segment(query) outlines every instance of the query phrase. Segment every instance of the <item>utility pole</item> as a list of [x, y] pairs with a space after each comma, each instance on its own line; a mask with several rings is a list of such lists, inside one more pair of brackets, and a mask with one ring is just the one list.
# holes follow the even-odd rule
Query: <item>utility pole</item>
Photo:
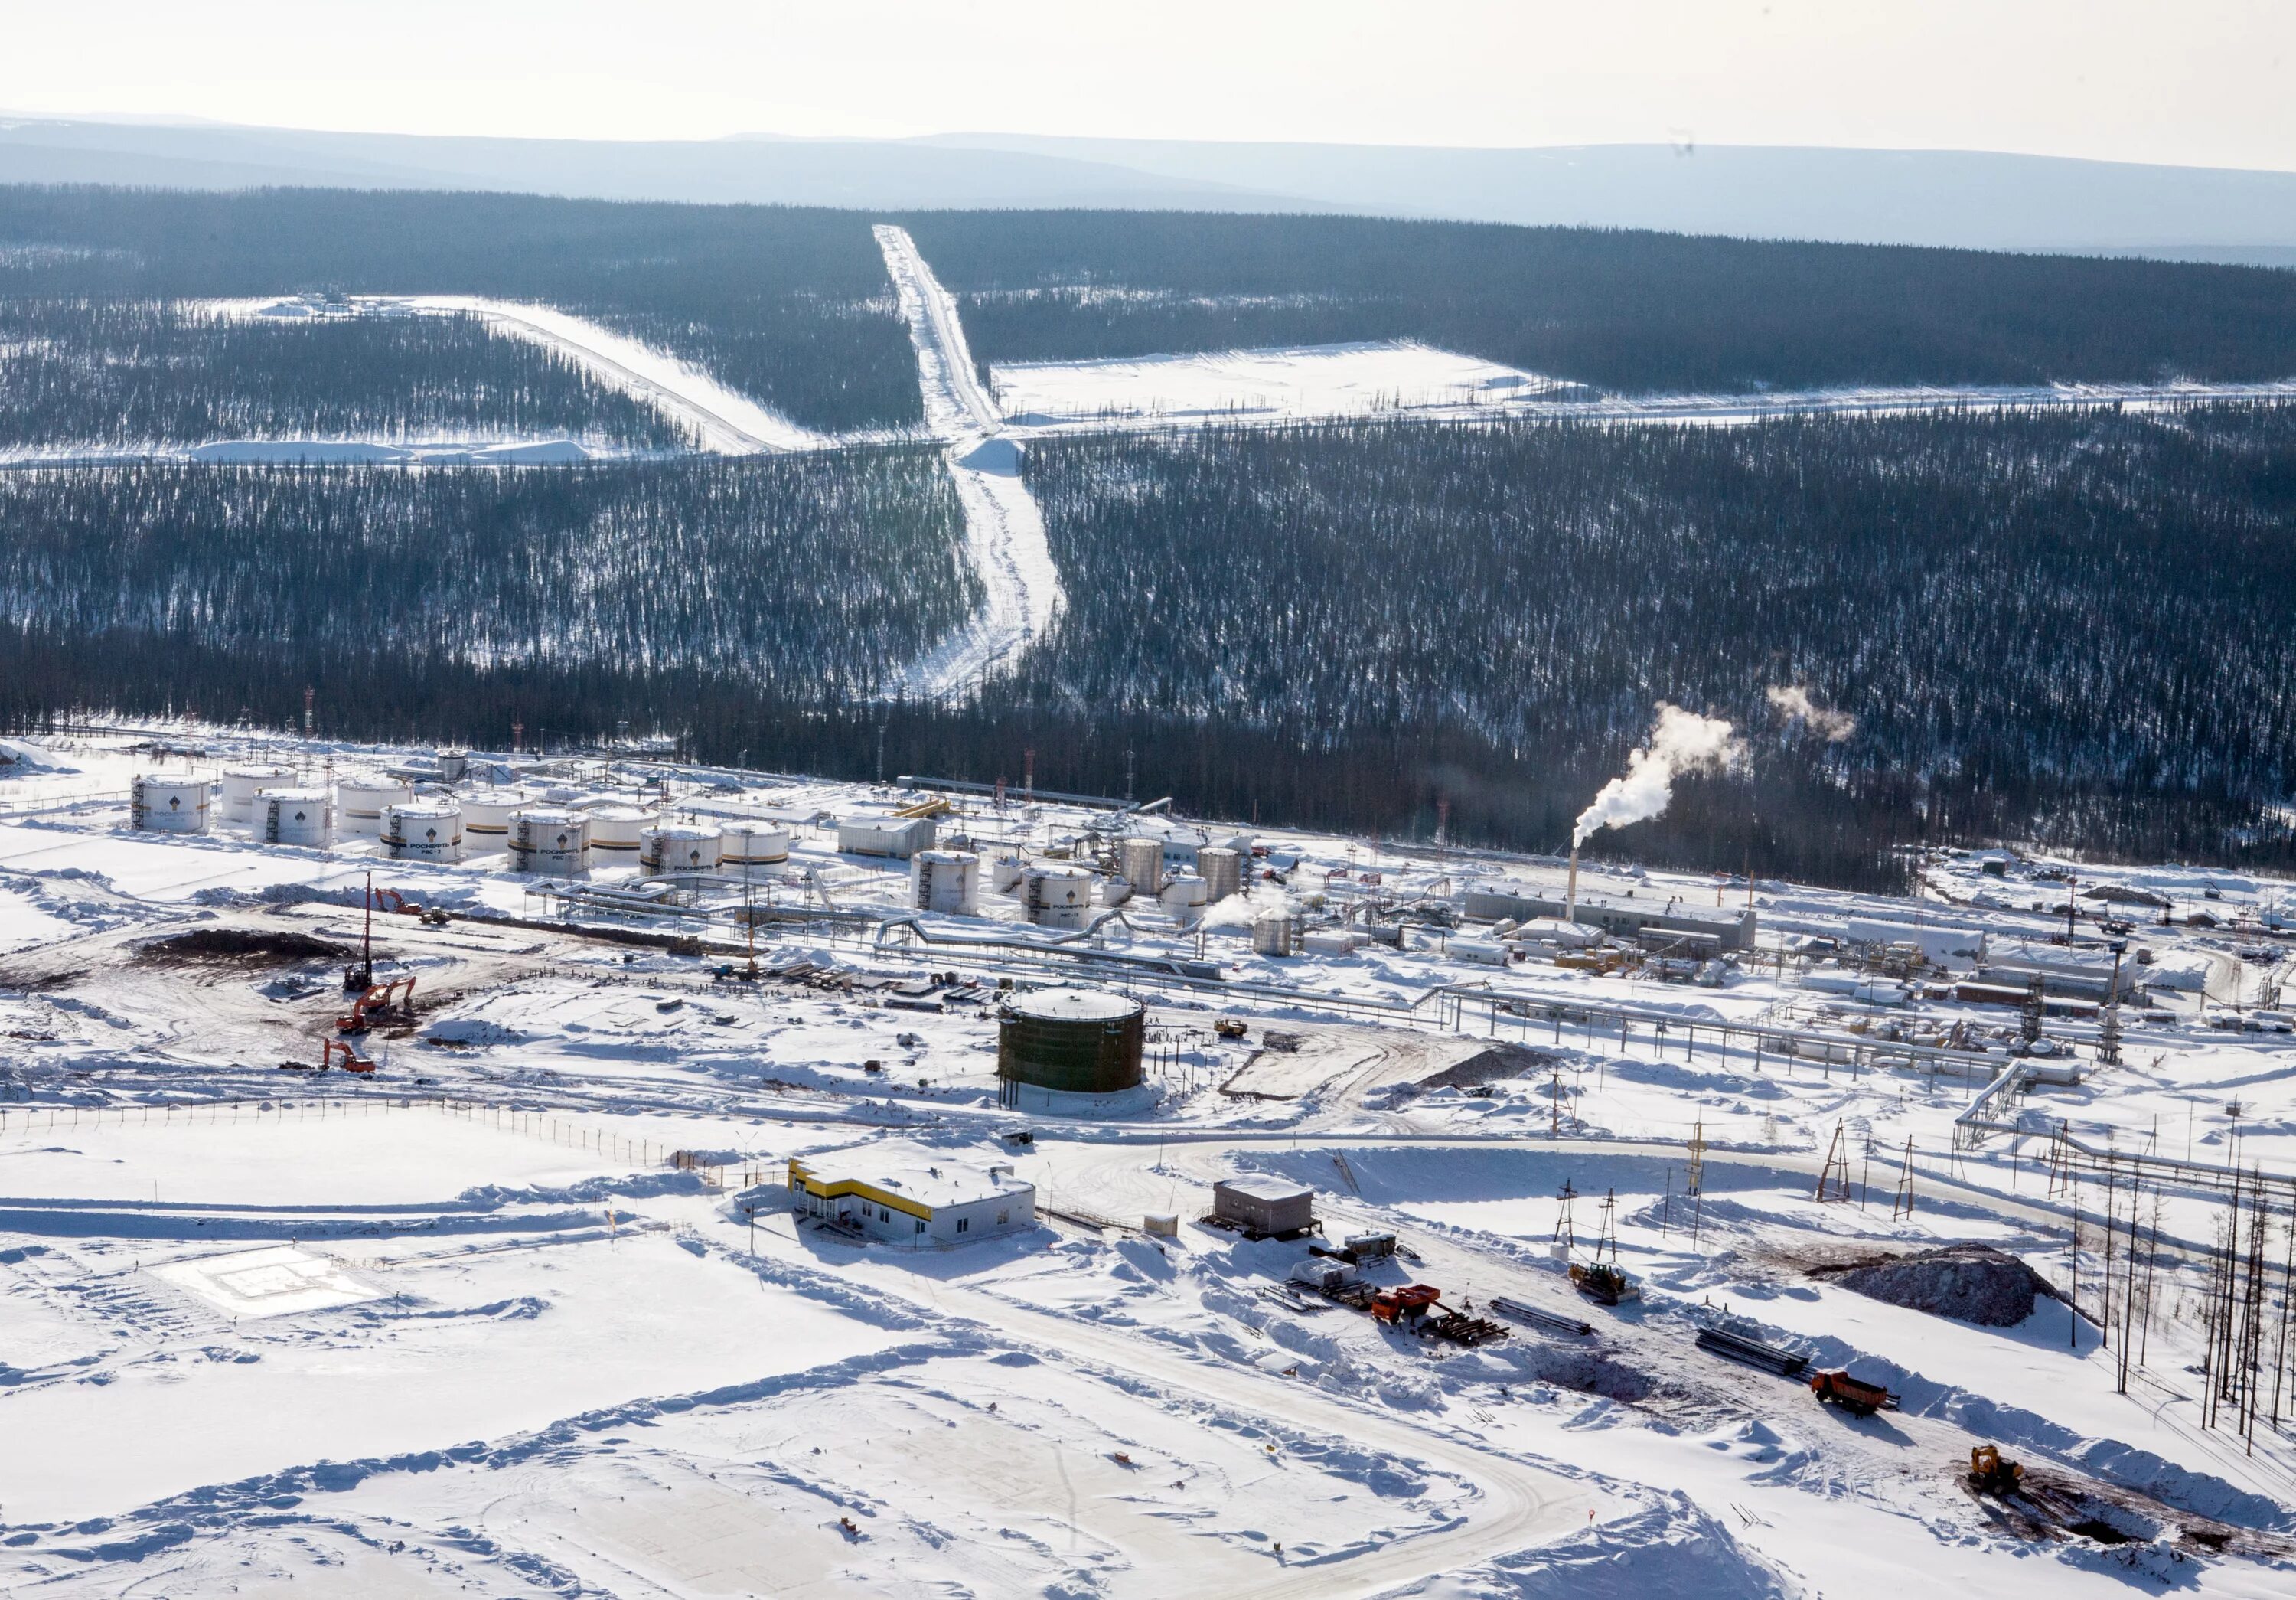
[[1702, 1118], [1694, 1123], [1693, 1133], [1688, 1145], [1688, 1161], [1686, 1169], [1686, 1185], [1693, 1212], [1693, 1251], [1700, 1248], [1702, 1230], [1702, 1163], [1708, 1143], [1703, 1138]]

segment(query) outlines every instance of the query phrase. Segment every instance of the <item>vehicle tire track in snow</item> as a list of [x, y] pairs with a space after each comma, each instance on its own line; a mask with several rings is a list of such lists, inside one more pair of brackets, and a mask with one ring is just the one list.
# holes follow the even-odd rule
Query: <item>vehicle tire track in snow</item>
[[980, 606], [965, 626], [902, 671], [888, 685], [888, 693], [922, 700], [948, 701], [1010, 666], [1048, 631], [1063, 602], [1040, 510], [1020, 477], [1021, 455], [974, 369], [954, 299], [934, 276], [904, 228], [881, 224], [874, 230], [916, 351], [926, 427], [946, 447], [945, 459], [965, 515], [967, 555], [984, 589]]

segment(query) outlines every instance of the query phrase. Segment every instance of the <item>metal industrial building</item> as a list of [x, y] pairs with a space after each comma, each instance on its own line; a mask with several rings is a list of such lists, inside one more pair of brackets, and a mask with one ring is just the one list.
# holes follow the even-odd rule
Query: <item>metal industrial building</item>
[[788, 1183], [795, 1215], [843, 1225], [882, 1243], [912, 1246], [958, 1243], [1035, 1226], [1034, 1186], [1015, 1177], [1010, 1165], [977, 1166], [926, 1146], [892, 1141], [788, 1161]]
[[1756, 932], [1756, 915], [1750, 909], [1734, 915], [1720, 907], [1710, 910], [1675, 900], [1663, 902], [1579, 896], [1574, 907], [1562, 898], [1537, 894], [1521, 884], [1500, 882], [1471, 885], [1464, 897], [1464, 915], [1469, 921], [1528, 920], [1538, 918], [1567, 918], [1621, 938], [1638, 938], [1645, 930], [1682, 935], [1694, 943], [1710, 945], [1718, 952], [1751, 948]]

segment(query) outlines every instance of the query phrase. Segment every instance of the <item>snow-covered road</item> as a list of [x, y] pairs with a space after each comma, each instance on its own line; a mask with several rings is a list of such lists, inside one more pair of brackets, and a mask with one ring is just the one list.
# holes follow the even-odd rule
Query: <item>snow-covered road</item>
[[742, 395], [695, 367], [635, 339], [554, 308], [471, 296], [435, 295], [373, 302], [381, 310], [398, 305], [419, 312], [466, 314], [563, 355], [603, 382], [652, 405], [693, 431], [701, 450], [722, 455], [824, 448], [839, 441], [793, 423]]
[[[1315, 1430], [1407, 1460], [1421, 1460], [1474, 1485], [1479, 1497], [1452, 1524], [1337, 1562], [1272, 1571], [1266, 1580], [1227, 1592], [1270, 1600], [1378, 1594], [1568, 1535], [1598, 1517], [1628, 1508], [1594, 1485], [1446, 1435], [1424, 1425], [1394, 1419], [1377, 1408], [1344, 1403], [1310, 1385], [1244, 1366], [1192, 1359], [1123, 1332], [1016, 1304], [1009, 1299], [944, 1277], [921, 1278], [901, 1262], [871, 1260], [849, 1272], [933, 1315], [964, 1317], [1064, 1360], [1082, 1360], [1170, 1392], [1213, 1401], [1247, 1415]], [[815, 1258], [796, 1240], [769, 1229], [759, 1244], [795, 1269], [814, 1270]]]
[[882, 224], [874, 229], [917, 353], [927, 430], [946, 445], [946, 459], [966, 518], [968, 557], [984, 588], [981, 605], [966, 626], [893, 678], [889, 691], [914, 699], [949, 700], [1014, 663], [1025, 650], [1046, 634], [1062, 603], [1058, 571], [1052, 559], [1042, 515], [1020, 475], [1020, 448], [1004, 432], [996, 407], [978, 378], [953, 298], [937, 280], [904, 229]]

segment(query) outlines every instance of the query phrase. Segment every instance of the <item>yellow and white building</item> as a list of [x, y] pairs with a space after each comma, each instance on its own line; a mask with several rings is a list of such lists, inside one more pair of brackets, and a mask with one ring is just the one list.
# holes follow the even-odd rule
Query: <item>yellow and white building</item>
[[942, 1151], [904, 1142], [885, 1142], [789, 1160], [788, 1180], [795, 1215], [843, 1225], [884, 1243], [914, 1245], [956, 1243], [1034, 1227], [1036, 1218], [1034, 1186], [1018, 1179], [1008, 1164], [976, 1165]]

